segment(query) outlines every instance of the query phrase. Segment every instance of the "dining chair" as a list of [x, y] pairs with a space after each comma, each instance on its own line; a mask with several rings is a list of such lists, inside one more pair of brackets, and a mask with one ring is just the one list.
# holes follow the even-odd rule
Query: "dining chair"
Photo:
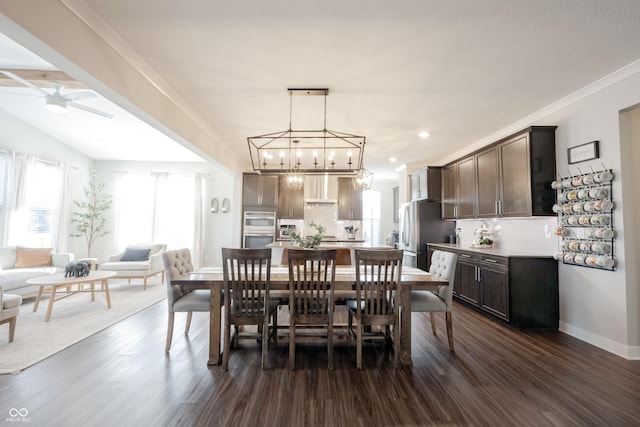
[[231, 342], [231, 325], [235, 326], [235, 340], [240, 339], [239, 326], [246, 325], [257, 325], [257, 334], [244, 334], [242, 338], [256, 338], [262, 342], [262, 368], [265, 369], [268, 354], [269, 328], [269, 319], [272, 318], [273, 325], [272, 334], [277, 337], [277, 312], [278, 300], [269, 298], [271, 263], [271, 249], [244, 249], [222, 248], [225, 312], [223, 369], [228, 370]]
[[288, 253], [290, 330], [289, 337], [289, 365], [291, 370], [295, 370], [296, 330], [296, 325], [309, 326], [326, 326], [327, 330], [328, 369], [333, 369], [333, 337], [334, 291], [337, 251], [333, 249], [290, 249]]
[[179, 285], [172, 285], [171, 281], [181, 278], [194, 270], [190, 249], [185, 248], [183, 249], [166, 251], [162, 252], [162, 261], [164, 266], [167, 283], [167, 299], [169, 311], [167, 335], [165, 351], [168, 353], [171, 347], [174, 324], [174, 316], [176, 312], [187, 312], [187, 320], [185, 328], [185, 335], [188, 335], [193, 312], [210, 312], [210, 290], [200, 290], [186, 291]]
[[437, 250], [432, 253], [429, 273], [444, 278], [449, 282], [449, 286], [440, 286], [438, 291], [429, 291], [413, 290], [411, 293], [411, 312], [429, 312], [431, 325], [433, 334], [436, 335], [435, 312], [444, 312], [445, 314], [448, 342], [450, 351], [454, 351], [454, 347], [452, 325], [452, 298], [457, 259], [457, 255], [451, 252]]
[[357, 368], [362, 370], [362, 350], [364, 325], [379, 327], [384, 327], [384, 337], [387, 342], [392, 339], [394, 347], [394, 362], [397, 367], [400, 354], [399, 347], [400, 341], [399, 296], [400, 292], [396, 292], [399, 286], [401, 278], [403, 251], [390, 249], [379, 250], [369, 249], [355, 249], [356, 299], [347, 301], [349, 312], [349, 329], [354, 319], [356, 323]]

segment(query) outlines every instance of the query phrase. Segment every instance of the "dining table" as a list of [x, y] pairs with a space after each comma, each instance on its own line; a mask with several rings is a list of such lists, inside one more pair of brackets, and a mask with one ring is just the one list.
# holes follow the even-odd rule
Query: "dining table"
[[[221, 361], [221, 333], [222, 293], [224, 286], [224, 281], [222, 267], [204, 267], [178, 278], [171, 280], [171, 284], [183, 286], [183, 290], [210, 289], [210, 297], [209, 355], [207, 365], [218, 365]], [[448, 280], [414, 267], [403, 267], [399, 286], [400, 298], [400, 360], [402, 365], [412, 366], [411, 349], [411, 332], [412, 328], [411, 313], [411, 290], [424, 290], [437, 291], [440, 286], [449, 286]], [[336, 266], [336, 272], [334, 286], [334, 291], [352, 291], [355, 298], [356, 272], [353, 264], [343, 266]], [[288, 292], [289, 280], [288, 266], [272, 266], [270, 276], [270, 291]]]

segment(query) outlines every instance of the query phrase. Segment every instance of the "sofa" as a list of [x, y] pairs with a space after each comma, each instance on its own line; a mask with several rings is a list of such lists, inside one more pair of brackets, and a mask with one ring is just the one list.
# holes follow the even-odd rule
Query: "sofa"
[[29, 279], [48, 274], [63, 273], [67, 264], [74, 259], [73, 254], [67, 253], [56, 253], [48, 248], [28, 248], [20, 246], [5, 246], [0, 248], [0, 285], [4, 287], [4, 292], [19, 295], [26, 297], [35, 296], [38, 290], [38, 286], [31, 286], [24, 283]]
[[99, 265], [99, 270], [112, 271], [117, 273], [116, 278], [128, 278], [130, 284], [131, 278], [143, 278], [143, 289], [147, 290], [147, 278], [159, 274], [163, 275], [161, 281], [164, 282], [164, 267], [162, 257], [162, 253], [166, 251], [166, 244], [137, 244], [128, 246], [125, 250], [113, 255], [109, 256], [108, 261]]

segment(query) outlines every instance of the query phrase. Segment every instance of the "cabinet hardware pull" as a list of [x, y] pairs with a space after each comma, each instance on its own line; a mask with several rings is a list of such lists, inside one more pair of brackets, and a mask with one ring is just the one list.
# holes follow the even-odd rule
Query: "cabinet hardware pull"
[[486, 258], [485, 261], [493, 263], [497, 263], [499, 261], [492, 259]]

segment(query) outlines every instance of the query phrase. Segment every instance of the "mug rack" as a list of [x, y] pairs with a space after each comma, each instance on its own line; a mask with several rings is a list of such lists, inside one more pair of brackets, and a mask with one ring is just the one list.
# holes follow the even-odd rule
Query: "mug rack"
[[613, 212], [615, 207], [612, 195], [613, 172], [609, 168], [605, 170], [563, 178], [552, 183], [552, 187], [557, 193], [557, 202], [553, 207], [559, 218], [558, 234], [562, 237], [560, 259], [565, 264], [608, 270], [613, 271], [615, 267], [614, 247], [615, 233], [613, 226]]

